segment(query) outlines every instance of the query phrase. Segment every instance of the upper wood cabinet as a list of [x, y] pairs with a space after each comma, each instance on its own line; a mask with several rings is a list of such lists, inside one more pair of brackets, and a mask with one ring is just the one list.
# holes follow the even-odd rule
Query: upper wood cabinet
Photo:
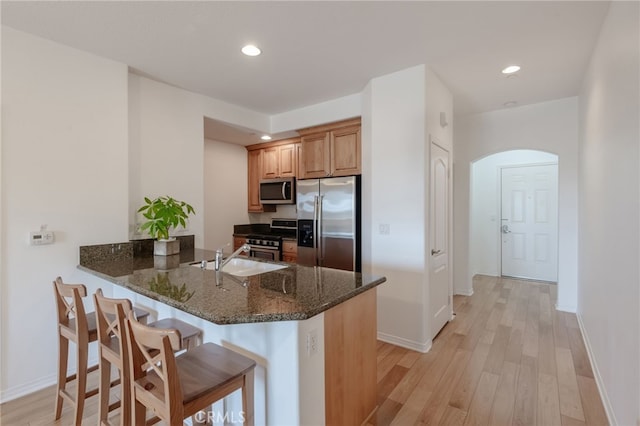
[[298, 176], [302, 178], [319, 178], [333, 176], [361, 175], [361, 138], [360, 134], [361, 124], [360, 118], [299, 130], [297, 131], [301, 134], [300, 169]]
[[262, 178], [267, 179], [285, 177], [296, 177], [297, 171], [297, 143], [289, 143], [287, 144], [274, 146], [262, 149], [263, 153], [263, 163]]
[[263, 156], [264, 154], [262, 150], [255, 150], [251, 151], [248, 151], [248, 212], [254, 212], [275, 211], [275, 206], [273, 205], [263, 206], [260, 202], [259, 186], [263, 171]]
[[298, 167], [299, 138], [289, 139], [247, 146], [248, 156], [248, 212], [272, 212], [276, 211], [276, 205], [264, 205], [260, 204], [260, 180], [284, 177], [297, 177]]

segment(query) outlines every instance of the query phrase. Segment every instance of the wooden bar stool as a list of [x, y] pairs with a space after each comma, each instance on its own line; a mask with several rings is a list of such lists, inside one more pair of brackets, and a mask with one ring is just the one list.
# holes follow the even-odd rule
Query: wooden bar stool
[[254, 371], [256, 364], [254, 360], [212, 343], [206, 343], [175, 356], [174, 351], [180, 347], [181, 337], [179, 331], [172, 329], [157, 329], [139, 323], [130, 313], [126, 324], [132, 385], [132, 401], [135, 426], [153, 424], [157, 419], [146, 420], [146, 408], [151, 409], [156, 416], [171, 426], [181, 426], [184, 419], [197, 413], [238, 389], [242, 389], [242, 399], [245, 425], [254, 425]]
[[[119, 299], [107, 298], [103, 296], [101, 289], [98, 289], [94, 295], [97, 321], [100, 376], [99, 393], [100, 393], [99, 418], [100, 425], [108, 425], [108, 413], [114, 409], [121, 407], [120, 424], [124, 426], [131, 426], [131, 398], [128, 342], [125, 333], [125, 323], [129, 314], [132, 310], [132, 305], [129, 299]], [[150, 323], [149, 327], [160, 328], [171, 327], [180, 331], [182, 338], [179, 349], [185, 349], [196, 346], [201, 343], [202, 331], [196, 327], [179, 320], [170, 318]], [[109, 405], [110, 374], [112, 365], [116, 367], [119, 374], [121, 386], [121, 400]]]
[[[86, 313], [82, 300], [87, 294], [86, 287], [82, 284], [65, 284], [59, 276], [53, 283], [58, 319], [58, 338], [59, 342], [58, 369], [58, 375], [56, 391], [55, 414], [55, 420], [60, 419], [63, 403], [65, 399], [74, 406], [74, 425], [81, 425], [84, 404], [84, 400], [98, 393], [98, 388], [86, 391], [87, 374], [98, 369], [99, 364], [87, 368], [89, 343], [97, 340], [97, 325], [95, 312]], [[76, 373], [67, 377], [69, 346], [69, 341], [74, 342], [76, 346], [77, 364]], [[76, 379], [76, 392], [75, 399], [66, 389], [66, 384]], [[146, 321], [149, 312], [135, 308], [134, 313], [141, 321]]]

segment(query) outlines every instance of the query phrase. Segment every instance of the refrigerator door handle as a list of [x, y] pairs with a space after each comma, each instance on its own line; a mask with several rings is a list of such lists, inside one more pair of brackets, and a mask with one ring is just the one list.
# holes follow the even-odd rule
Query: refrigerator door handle
[[313, 221], [313, 227], [312, 225], [313, 233], [313, 240], [314, 258], [314, 262], [316, 266], [318, 263], [318, 239], [317, 241], [318, 233], [318, 202], [319, 196], [315, 194], [314, 198]]
[[324, 255], [323, 232], [323, 201], [324, 195], [319, 195], [318, 221], [318, 225], [319, 229], [318, 236], [318, 256], [319, 260], [317, 261], [318, 266], [323, 266]]

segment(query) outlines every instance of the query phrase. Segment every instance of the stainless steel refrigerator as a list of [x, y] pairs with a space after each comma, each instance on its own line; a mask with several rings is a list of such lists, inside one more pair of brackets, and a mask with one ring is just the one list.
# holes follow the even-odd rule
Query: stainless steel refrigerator
[[298, 248], [298, 264], [310, 266], [318, 266], [360, 272], [361, 268], [360, 249], [361, 251], [360, 230], [360, 176], [351, 176], [334, 178], [297, 180]]

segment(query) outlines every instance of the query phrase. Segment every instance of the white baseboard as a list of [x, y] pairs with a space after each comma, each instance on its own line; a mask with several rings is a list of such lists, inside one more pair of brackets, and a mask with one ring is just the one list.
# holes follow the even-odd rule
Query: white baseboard
[[30, 394], [55, 384], [57, 380], [57, 374], [53, 374], [27, 383], [4, 390], [0, 394], [0, 403], [4, 403], [21, 397]]
[[474, 293], [473, 289], [467, 289], [469, 290], [465, 290], [459, 291], [461, 290], [454, 292], [455, 295], [472, 296]]
[[557, 311], [567, 312], [571, 313], [575, 313], [578, 311], [577, 310], [576, 306], [560, 305], [556, 304], [555, 307]]
[[588, 336], [585, 330], [581, 316], [577, 314], [577, 318], [582, 337], [584, 342], [588, 357], [594, 374], [594, 378], [607, 416], [608, 421], [610, 425], [617, 425], [617, 423], [612, 406], [605, 389], [604, 384], [597, 365], [595, 361]]
[[417, 342], [407, 339], [395, 336], [380, 332], [377, 332], [377, 339], [387, 343], [393, 344], [405, 348], [423, 353], [427, 352], [431, 349], [432, 341], [430, 340], [424, 343]]
[[[0, 403], [4, 403], [21, 397], [35, 392], [56, 384], [57, 382], [57, 372], [52, 374], [42, 377], [26, 383], [3, 390], [0, 390]], [[88, 365], [92, 366], [98, 363], [97, 355], [91, 354], [88, 360]], [[66, 375], [68, 376], [76, 373], [76, 365], [70, 365]], [[90, 373], [94, 375], [99, 373]], [[71, 359], [69, 364], [72, 364]]]

